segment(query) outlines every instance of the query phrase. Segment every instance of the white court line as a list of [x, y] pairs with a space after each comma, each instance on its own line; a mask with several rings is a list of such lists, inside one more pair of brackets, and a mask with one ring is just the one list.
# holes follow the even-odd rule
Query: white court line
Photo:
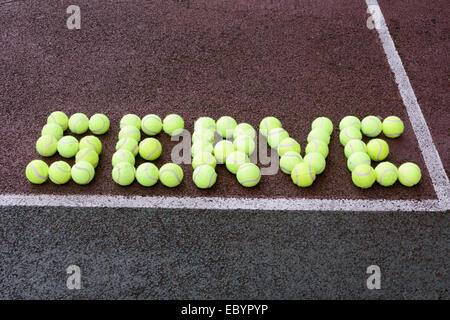
[[[395, 80], [397, 84], [416, 136], [434, 187], [438, 200], [351, 200], [343, 199], [329, 200], [325, 199], [243, 198], [201, 197], [137, 197], [92, 195], [88, 196], [78, 195], [30, 195], [10, 194], [0, 195], [0, 206], [87, 207], [130, 208], [197, 209], [236, 210], [240, 209], [247, 210], [300, 211], [385, 212], [417, 212], [421, 211], [434, 212], [440, 212], [450, 210], [449, 199], [449, 181], [411, 85], [388, 29], [380, 9], [381, 21], [381, 28], [377, 29], [390, 66], [395, 75]], [[377, 1], [365, 0], [368, 6], [379, 6]]]

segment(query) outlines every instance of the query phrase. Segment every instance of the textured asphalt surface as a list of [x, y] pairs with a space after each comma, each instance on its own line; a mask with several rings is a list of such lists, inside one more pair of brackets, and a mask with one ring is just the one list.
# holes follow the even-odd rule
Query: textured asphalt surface
[[[270, 177], [251, 194], [245, 194], [225, 170], [219, 171], [220, 179], [216, 189], [202, 194], [187, 182], [175, 193], [159, 186], [148, 191], [135, 186], [126, 189], [115, 186], [109, 179], [111, 154], [119, 120], [124, 112], [168, 114], [173, 111], [182, 114], [189, 129], [197, 116], [229, 114], [254, 125], [265, 115], [288, 113], [283, 122], [304, 147], [310, 123], [317, 115], [328, 115], [336, 124], [344, 114], [352, 113], [361, 116], [371, 113], [384, 116], [394, 113], [406, 119], [403, 105], [375, 31], [364, 28], [367, 16], [364, 2], [303, 1], [300, 7], [295, 6], [296, 1], [281, 1], [287, 5], [274, 8], [240, 5], [233, 9], [216, 1], [181, 1], [125, 2], [77, 1], [82, 9], [82, 30], [73, 32], [65, 29], [65, 8], [73, 2], [24, 1], [0, 5], [0, 81], [1, 125], [0, 192], [173, 195], [234, 196], [282, 196], [293, 197], [414, 199], [435, 197], [409, 122], [402, 140], [392, 141], [393, 161], [417, 161], [424, 170], [424, 179], [417, 188], [407, 189], [398, 186], [387, 191], [378, 187], [362, 193], [352, 186], [348, 176], [341, 175], [345, 158], [334, 132], [328, 169], [307, 193], [280, 183], [285, 176]], [[447, 213], [356, 213], [221, 211], [0, 207], [0, 298], [27, 299], [45, 298], [70, 299], [104, 298], [157, 299], [261, 299], [348, 298], [449, 299], [449, 221]], [[71, 184], [59, 189], [50, 184], [38, 188], [25, 183], [22, 168], [37, 155], [20, 147], [33, 145], [48, 112], [55, 109], [92, 114], [104, 109], [113, 122], [112, 131], [104, 138], [105, 150], [95, 183], [84, 189]], [[423, 22], [443, 14], [410, 1], [408, 16], [403, 13], [407, 5], [392, 6], [398, 13], [383, 10], [384, 0], [381, 6], [408, 73], [445, 165], [448, 171], [448, 126], [439, 111], [448, 112], [448, 100], [445, 85], [448, 50], [438, 47], [448, 36], [448, 24], [441, 18], [437, 19], [441, 34], [431, 41], [438, 55], [432, 53], [415, 67], [414, 60], [422, 57], [424, 32], [406, 40], [408, 18], [421, 14]], [[82, 273], [82, 290], [72, 292], [66, 288], [66, 267], [78, 264]], [[368, 290], [366, 268], [374, 264], [380, 266], [382, 274], [382, 290]], [[300, 123], [293, 122], [292, 110], [298, 110]], [[171, 146], [166, 136], [160, 135], [162, 143]], [[7, 157], [14, 146], [19, 155]], [[28, 134], [9, 128], [26, 128]], [[424, 75], [431, 70], [434, 82]]]

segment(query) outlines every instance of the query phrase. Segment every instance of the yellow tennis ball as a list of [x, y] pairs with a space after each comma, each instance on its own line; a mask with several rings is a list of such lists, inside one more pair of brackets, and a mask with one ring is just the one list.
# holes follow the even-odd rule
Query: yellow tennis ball
[[165, 163], [160, 169], [159, 173], [160, 173], [159, 177], [162, 184], [168, 187], [175, 187], [181, 184], [182, 181], [184, 176], [182, 168], [178, 165], [173, 163]]
[[116, 144], [116, 150], [124, 149], [129, 151], [135, 156], [137, 155], [139, 151], [138, 142], [133, 138], [122, 138], [124, 139], [120, 139]]
[[84, 148], [79, 150], [75, 157], [75, 163], [77, 163], [81, 161], [84, 161], [89, 162], [95, 169], [97, 166], [99, 161], [99, 157], [97, 153], [92, 149], [90, 148]]
[[41, 131], [41, 134], [42, 136], [47, 135], [51, 135], [55, 137], [58, 140], [62, 138], [64, 133], [62, 127], [58, 124], [54, 123], [51, 123], [44, 125]]
[[350, 139], [345, 146], [344, 151], [346, 157], [349, 158], [351, 154], [358, 152], [362, 152], [367, 153], [367, 147], [365, 143], [361, 140], [357, 139]]
[[145, 160], [150, 161], [156, 160], [160, 156], [162, 152], [162, 148], [161, 144], [157, 139], [153, 138], [145, 138], [139, 145], [139, 153], [141, 157]]
[[210, 129], [198, 129], [193, 133], [192, 138], [192, 143], [194, 143], [197, 141], [204, 140], [209, 142], [213, 142], [215, 138], [215, 131], [214, 131]]
[[216, 159], [211, 153], [207, 152], [199, 152], [193, 157], [192, 164], [193, 169], [194, 169], [200, 165], [205, 164], [206, 164], [214, 168], [216, 167]]
[[197, 119], [194, 124], [194, 131], [206, 129], [206, 130], [210, 130], [215, 131], [216, 129], [216, 124], [215, 120], [210, 117], [201, 117]]
[[386, 141], [385, 141], [381, 139], [373, 139], [368, 142], [367, 147], [367, 152], [372, 160], [375, 161], [380, 161], [385, 160], [389, 153], [389, 147]]
[[361, 122], [357, 117], [353, 116], [346, 116], [340, 121], [339, 126], [340, 131], [341, 131], [348, 127], [354, 127], [359, 130], [361, 129]]
[[330, 135], [329, 135], [327, 130], [319, 127], [316, 128], [311, 130], [307, 137], [307, 141], [310, 142], [314, 140], [321, 140], [328, 145], [330, 142]]
[[288, 151], [281, 156], [279, 165], [282, 172], [286, 174], [291, 174], [293, 168], [298, 164], [302, 162], [303, 162], [303, 160], [300, 154], [296, 152], [292, 151]]
[[177, 136], [181, 134], [183, 132], [184, 128], [184, 121], [181, 116], [180, 116], [176, 114], [169, 114], [164, 118], [163, 123], [163, 128], [164, 132], [168, 134], [170, 136]]
[[106, 133], [109, 129], [110, 125], [110, 121], [106, 115], [97, 113], [92, 116], [89, 120], [89, 129], [93, 134], [98, 135], [102, 135]]
[[50, 135], [44, 135], [39, 138], [36, 143], [36, 149], [38, 153], [42, 156], [47, 157], [53, 156], [56, 153], [57, 149], [58, 142], [56, 138], [54, 136]]
[[139, 131], [141, 128], [141, 119], [135, 114], [127, 114], [123, 116], [120, 121], [120, 129], [122, 129], [127, 126], [132, 126], [138, 129]]
[[52, 163], [49, 168], [48, 175], [49, 173], [49, 178], [53, 183], [58, 184], [64, 184], [68, 182], [71, 178], [71, 167], [67, 162], [63, 161], [59, 161]]
[[268, 117], [263, 118], [260, 123], [259, 128], [261, 134], [266, 137], [270, 131], [271, 130], [277, 128], [282, 128], [282, 125], [280, 120], [272, 116], [268, 116]]
[[57, 146], [58, 153], [63, 157], [66, 158], [70, 158], [74, 157], [79, 150], [79, 143], [77, 139], [75, 137], [71, 136], [64, 136], [58, 141]]
[[384, 120], [382, 124], [383, 132], [386, 137], [392, 138], [396, 138], [400, 136], [404, 131], [404, 125], [402, 121], [399, 117], [395, 116], [389, 116], [384, 119]]
[[147, 135], [152, 136], [156, 135], [160, 133], [163, 127], [163, 124], [161, 119], [158, 115], [154, 114], [149, 114], [143, 117], [142, 119], [141, 126], [142, 131]]
[[361, 140], [362, 139], [362, 135], [360, 130], [355, 126], [351, 126], [344, 128], [340, 133], [339, 137], [341, 144], [345, 147], [348, 142], [353, 139], [357, 139]]
[[397, 181], [398, 175], [398, 171], [397, 167], [393, 164], [389, 162], [383, 162], [379, 164], [378, 164], [375, 169], [376, 176], [376, 180], [380, 185], [385, 186], [391, 186]]
[[41, 184], [47, 181], [49, 168], [47, 164], [44, 161], [40, 160], [32, 160], [27, 166], [25, 171], [27, 179], [32, 183], [35, 184]]
[[94, 167], [88, 162], [86, 161], [81, 161], [79, 162], [74, 164], [72, 167], [71, 173], [72, 179], [75, 183], [82, 185], [84, 185], [88, 184], [94, 179], [95, 173]]
[[254, 139], [254, 138], [251, 137], [246, 135], [239, 135], [234, 141], [235, 149], [239, 151], [241, 151], [249, 155], [253, 154], [255, 150], [256, 146]]
[[399, 167], [398, 170], [399, 176], [398, 174], [398, 179], [401, 184], [408, 187], [411, 187], [419, 183], [421, 179], [421, 170], [417, 164], [410, 162], [406, 162]]
[[81, 113], [75, 113], [70, 117], [68, 122], [68, 126], [71, 132], [75, 134], [82, 134], [86, 132], [88, 130], [89, 126], [89, 119], [85, 114]]
[[66, 114], [64, 112], [60, 111], [55, 111], [51, 113], [47, 119], [47, 123], [54, 123], [59, 125], [63, 130], [64, 132], [68, 127], [68, 118]]
[[134, 166], [135, 164], [135, 157], [129, 150], [123, 149], [119, 149], [113, 154], [112, 159], [112, 165], [113, 167], [117, 165], [118, 163], [123, 162], [127, 162]]
[[348, 169], [352, 172], [357, 166], [363, 164], [371, 166], [371, 161], [370, 157], [367, 153], [363, 152], [354, 152], [356, 153], [351, 154], [347, 161], [347, 165]]
[[235, 119], [229, 116], [222, 116], [217, 120], [216, 125], [216, 129], [219, 134], [224, 138], [229, 139], [233, 137], [234, 130], [237, 125], [237, 123]]
[[240, 184], [245, 187], [253, 187], [257, 185], [260, 181], [261, 177], [261, 172], [258, 166], [252, 163], [247, 163], [240, 166], [236, 174], [236, 176]]
[[304, 162], [297, 164], [292, 170], [291, 174], [291, 178], [295, 185], [299, 186], [300, 187], [308, 187], [312, 185], [316, 178], [316, 174], [310, 163]]
[[287, 131], [285, 129], [281, 128], [275, 128], [271, 130], [270, 130], [267, 135], [267, 141], [270, 147], [273, 148], [277, 148], [281, 141], [289, 137], [289, 135]]
[[191, 148], [191, 156], [193, 157], [197, 154], [201, 152], [206, 152], [213, 153], [214, 148], [211, 142], [203, 140], [199, 140], [194, 143], [193, 144]]
[[311, 166], [314, 170], [316, 174], [317, 175], [322, 173], [325, 169], [326, 165], [326, 161], [322, 154], [321, 154], [317, 152], [313, 152], [308, 154], [303, 158], [304, 162], [311, 164]]
[[280, 157], [284, 154], [289, 151], [293, 151], [299, 153], [301, 152], [301, 147], [299, 143], [295, 140], [292, 138], [288, 137], [288, 138], [283, 139], [279, 144], [277, 148], [278, 153]]
[[311, 140], [307, 145], [305, 149], [305, 154], [308, 154], [313, 152], [317, 152], [323, 155], [325, 159], [327, 157], [329, 153], [329, 149], [328, 144], [327, 144], [321, 140], [315, 139], [317, 140]]
[[159, 171], [157, 167], [152, 163], [151, 163], [145, 162], [147, 163], [143, 163], [137, 168], [136, 173], [136, 179], [140, 185], [145, 186], [143, 187], [148, 187], [152, 186], [156, 184], [159, 178]]
[[235, 146], [232, 141], [226, 140], [220, 140], [214, 147], [214, 154], [217, 163], [221, 164], [225, 163], [227, 156], [234, 151], [236, 151]]
[[205, 164], [202, 164], [195, 168], [195, 169], [193, 173], [193, 181], [198, 188], [203, 189], [211, 188], [215, 183], [217, 179], [217, 173], [216, 173], [214, 168], [209, 165]]
[[370, 188], [376, 180], [376, 174], [374, 170], [370, 165], [364, 164], [359, 164], [352, 172], [352, 180], [355, 185], [363, 189]]
[[114, 182], [122, 186], [127, 186], [133, 183], [133, 182], [135, 178], [135, 169], [133, 165], [132, 165], [128, 162], [121, 162], [114, 166], [114, 167], [112, 171], [112, 178]]
[[311, 129], [319, 128], [323, 129], [330, 135], [332, 134], [333, 130], [333, 124], [331, 120], [329, 118], [325, 117], [318, 117], [312, 122]]
[[136, 128], [138, 127], [133, 126], [129, 125], [131, 126], [125, 126], [119, 131], [118, 138], [119, 140], [125, 138], [132, 138], [136, 140], [138, 143], [141, 139], [141, 136], [140, 129]]
[[230, 153], [226, 159], [226, 166], [229, 171], [235, 175], [240, 166], [244, 164], [249, 162], [249, 158], [248, 157], [244, 152], [240, 151], [235, 151], [231, 153]]
[[364, 135], [370, 137], [375, 137], [379, 135], [382, 131], [382, 123], [380, 119], [378, 117], [374, 116], [366, 116], [361, 122], [361, 130]]
[[99, 155], [102, 153], [102, 144], [100, 140], [100, 139], [95, 136], [86, 136], [82, 138], [79, 143], [79, 147], [80, 149], [89, 148], [93, 150]]
[[233, 132], [233, 138], [235, 139], [239, 136], [244, 135], [249, 136], [253, 139], [254, 139], [256, 135], [256, 131], [255, 130], [250, 124], [246, 123], [239, 123], [235, 128]]

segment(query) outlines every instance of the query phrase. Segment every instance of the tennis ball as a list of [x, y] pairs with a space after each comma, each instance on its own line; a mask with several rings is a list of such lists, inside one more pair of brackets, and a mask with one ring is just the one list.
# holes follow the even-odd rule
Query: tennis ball
[[136, 171], [133, 165], [132, 165], [128, 162], [121, 162], [114, 166], [114, 167], [112, 171], [112, 177], [113, 181], [122, 186], [127, 186], [132, 184], [135, 178], [135, 171]]
[[136, 140], [138, 143], [141, 139], [141, 136], [140, 129], [134, 126], [125, 126], [119, 131], [118, 138], [119, 140], [125, 138], [132, 138]]
[[376, 180], [380, 185], [385, 186], [391, 186], [397, 181], [398, 175], [398, 171], [397, 167], [393, 164], [389, 162], [383, 162], [379, 164], [378, 164], [375, 169], [376, 176]]
[[295, 185], [302, 187], [308, 187], [312, 185], [316, 178], [316, 174], [310, 163], [304, 162], [297, 164], [292, 170], [291, 174], [291, 178]]
[[193, 144], [191, 148], [191, 156], [193, 157], [198, 153], [202, 152], [206, 152], [213, 153], [213, 146], [211, 142], [203, 140], [199, 140], [194, 143]]
[[181, 183], [183, 179], [183, 172], [182, 168], [178, 165], [173, 163], [168, 163], [163, 165], [160, 169], [159, 173], [159, 177], [162, 184], [168, 187], [175, 187], [181, 184]]
[[290, 175], [292, 171], [292, 170], [297, 164], [302, 162], [303, 160], [300, 154], [296, 152], [292, 151], [288, 151], [281, 156], [279, 164], [282, 172]]
[[70, 117], [68, 122], [68, 126], [71, 132], [75, 134], [82, 134], [86, 132], [88, 130], [89, 126], [89, 120], [87, 116], [85, 114], [81, 113], [75, 113]]
[[63, 130], [61, 126], [55, 123], [52, 123], [44, 125], [41, 131], [41, 135], [43, 136], [45, 135], [49, 135], [53, 136], [58, 140], [62, 138], [63, 134]]
[[411, 162], [407, 162], [403, 164], [398, 168], [398, 179], [402, 185], [409, 187], [411, 187], [419, 183], [421, 179], [421, 170], [417, 164]]
[[135, 164], [135, 158], [133, 154], [128, 150], [124, 149], [119, 149], [113, 154], [112, 159], [112, 165], [113, 167], [117, 165], [118, 163], [123, 162], [128, 162], [132, 165], [134, 166]]
[[246, 123], [239, 123], [235, 128], [233, 132], [233, 138], [235, 139], [239, 136], [244, 135], [249, 136], [253, 139], [254, 139], [256, 135], [256, 131], [255, 130], [250, 124]]
[[193, 173], [193, 181], [198, 188], [202, 189], [211, 188], [215, 183], [217, 179], [217, 173], [216, 173], [214, 168], [206, 164], [202, 164], [195, 168], [194, 172]]
[[222, 140], [217, 143], [214, 148], [214, 153], [216, 160], [217, 163], [221, 164], [225, 163], [227, 156], [234, 151], [236, 151], [235, 146], [232, 141], [226, 140]]
[[110, 121], [106, 115], [97, 113], [92, 116], [89, 120], [89, 129], [93, 134], [97, 135], [101, 135], [106, 133], [109, 129], [110, 125]]
[[272, 116], [268, 116], [268, 117], [263, 118], [260, 123], [259, 128], [261, 134], [266, 137], [270, 131], [271, 130], [277, 128], [282, 128], [282, 125], [280, 121], [276, 118]]
[[249, 162], [248, 156], [243, 152], [241, 151], [234, 151], [228, 155], [226, 159], [226, 166], [229, 171], [234, 174], [236, 174], [240, 166], [244, 164]]
[[331, 120], [329, 118], [325, 117], [318, 117], [312, 122], [311, 129], [320, 128], [325, 130], [330, 135], [332, 134], [333, 130], [333, 124]]
[[180, 135], [183, 131], [184, 127], [184, 120], [179, 115], [175, 114], [170, 114], [164, 118], [163, 123], [163, 128], [164, 132], [171, 136], [176, 136]]
[[375, 116], [366, 116], [361, 122], [361, 130], [363, 134], [369, 137], [375, 137], [379, 135], [381, 133], [382, 129], [382, 123], [380, 119]]
[[93, 150], [99, 155], [101, 154], [102, 150], [102, 144], [100, 140], [100, 139], [95, 136], [86, 136], [82, 138], [79, 143], [79, 147], [80, 149], [89, 148]]
[[311, 164], [311, 166], [314, 170], [316, 174], [321, 174], [325, 169], [326, 165], [326, 161], [322, 154], [321, 154], [317, 152], [313, 152], [306, 155], [305, 156], [303, 160], [307, 163]]
[[138, 143], [135, 139], [131, 138], [123, 138], [118, 141], [116, 145], [116, 150], [124, 149], [129, 151], [135, 156], [138, 154], [139, 150]]
[[273, 148], [277, 148], [281, 141], [289, 137], [289, 135], [287, 131], [285, 129], [281, 128], [275, 128], [271, 130], [270, 130], [268, 134], [267, 135], [267, 141], [270, 147]]
[[362, 152], [367, 153], [367, 147], [365, 143], [361, 140], [357, 139], [350, 139], [345, 146], [344, 151], [346, 157], [349, 158], [351, 154], [358, 152]]
[[357, 117], [353, 116], [346, 116], [340, 121], [339, 126], [340, 131], [341, 131], [348, 127], [354, 127], [359, 130], [361, 129], [361, 122]]
[[193, 169], [194, 169], [200, 165], [205, 164], [206, 164], [214, 168], [216, 167], [216, 159], [211, 153], [207, 152], [199, 152], [193, 157], [192, 164]]
[[385, 159], [388, 156], [389, 152], [389, 147], [386, 141], [385, 141], [381, 139], [373, 139], [368, 142], [367, 147], [367, 152], [372, 160], [375, 161], [381, 161]]
[[82, 185], [86, 185], [92, 181], [95, 175], [95, 171], [94, 168], [89, 162], [85, 161], [81, 161], [77, 163], [75, 163], [72, 167], [71, 173], [72, 179], [75, 183]]
[[152, 161], [156, 160], [160, 156], [162, 152], [162, 148], [161, 144], [157, 139], [153, 138], [145, 138], [139, 145], [139, 153], [142, 158], [148, 161]]
[[309, 142], [315, 140], [321, 140], [327, 144], [327, 146], [330, 142], [330, 136], [326, 130], [322, 128], [318, 127], [316, 128], [311, 130], [307, 137], [307, 141]]
[[132, 126], [138, 129], [139, 131], [141, 128], [141, 119], [135, 114], [127, 114], [123, 116], [120, 121], [120, 129], [122, 129], [127, 126]]
[[293, 151], [299, 153], [301, 152], [301, 147], [299, 143], [293, 139], [289, 137], [284, 139], [280, 142], [280, 143], [277, 148], [279, 156], [281, 157], [283, 154], [289, 151]]
[[391, 138], [396, 138], [400, 136], [404, 131], [404, 125], [402, 121], [399, 117], [395, 116], [387, 116], [389, 117], [385, 118], [382, 124], [382, 129], [385, 136]]
[[59, 125], [63, 130], [64, 132], [68, 127], [68, 118], [66, 114], [64, 112], [60, 111], [55, 111], [51, 113], [47, 119], [47, 123], [54, 123]]
[[90, 148], [84, 148], [79, 150], [75, 157], [75, 163], [77, 163], [81, 161], [84, 161], [89, 162], [95, 169], [97, 166], [99, 161], [99, 157], [97, 153], [92, 149]]
[[64, 136], [58, 141], [57, 146], [58, 153], [63, 157], [66, 158], [70, 158], [74, 157], [79, 150], [79, 143], [77, 139], [75, 137], [71, 136]]
[[58, 161], [53, 163], [52, 163], [49, 168], [48, 175], [49, 173], [49, 178], [53, 183], [58, 184], [64, 184], [68, 182], [71, 178], [71, 168], [69, 164], [67, 162], [63, 161]]
[[141, 126], [143, 132], [147, 135], [152, 136], [156, 135], [160, 133], [163, 127], [162, 121], [160, 117], [158, 115], [154, 114], [148, 114], [142, 119]]
[[203, 140], [210, 142], [213, 142], [215, 138], [215, 131], [214, 131], [210, 129], [198, 129], [193, 133], [192, 138], [192, 143], [195, 143], [196, 141]]
[[258, 166], [252, 163], [248, 163], [240, 166], [236, 174], [236, 176], [240, 184], [245, 187], [253, 187], [257, 185], [260, 181], [261, 177], [261, 172]]
[[370, 165], [364, 164], [359, 164], [352, 172], [352, 180], [355, 185], [363, 189], [370, 188], [376, 180], [376, 174], [374, 170]]
[[197, 119], [194, 124], [194, 131], [205, 129], [215, 131], [216, 129], [216, 124], [215, 120], [210, 117], [201, 117]]
[[255, 150], [256, 146], [254, 139], [249, 136], [245, 135], [239, 135], [234, 141], [235, 149], [239, 151], [241, 151], [248, 155], [252, 155]]
[[233, 137], [234, 130], [237, 125], [237, 123], [235, 119], [229, 116], [222, 116], [217, 120], [216, 125], [216, 129], [219, 134], [224, 138], [229, 139]]
[[47, 180], [48, 176], [49, 167], [48, 166], [44, 161], [40, 160], [32, 160], [27, 166], [25, 171], [27, 179], [32, 183], [35, 184], [41, 184], [45, 182]]
[[159, 178], [159, 171], [157, 167], [152, 163], [151, 163], [145, 162], [147, 163], [143, 163], [137, 168], [135, 176], [139, 184], [143, 186], [148, 187], [152, 186], [156, 184]]
[[54, 136], [50, 135], [44, 135], [39, 138], [36, 143], [36, 149], [38, 153], [42, 156], [47, 157], [53, 156], [56, 153], [57, 149], [58, 142], [56, 138]]
[[367, 153], [363, 152], [356, 152], [352, 154], [351, 154], [347, 161], [347, 166], [350, 172], [351, 171], [352, 172], [358, 165], [365, 164], [370, 166], [371, 165], [371, 161], [370, 157]]
[[328, 144], [327, 144], [321, 140], [315, 139], [317, 140], [311, 140], [307, 145], [305, 149], [305, 154], [307, 154], [313, 152], [317, 152], [323, 155], [325, 159], [327, 157], [329, 153], [329, 149]]
[[349, 141], [353, 139], [357, 139], [361, 140], [362, 139], [362, 135], [360, 130], [355, 126], [349, 126], [351, 127], [344, 128], [340, 133], [339, 138], [341, 143], [345, 148], [345, 146], [348, 142]]

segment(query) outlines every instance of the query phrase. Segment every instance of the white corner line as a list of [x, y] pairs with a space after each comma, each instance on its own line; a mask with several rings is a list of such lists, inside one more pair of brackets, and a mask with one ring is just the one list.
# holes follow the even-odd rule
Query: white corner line
[[394, 74], [397, 85], [416, 137], [426, 165], [432, 181], [438, 200], [444, 203], [444, 207], [448, 208], [449, 204], [450, 191], [449, 180], [444, 168], [440, 157], [431, 135], [411, 84], [396, 48], [377, 0], [365, 0], [370, 12], [376, 12], [377, 23], [377, 30], [389, 64], [391, 69]]

